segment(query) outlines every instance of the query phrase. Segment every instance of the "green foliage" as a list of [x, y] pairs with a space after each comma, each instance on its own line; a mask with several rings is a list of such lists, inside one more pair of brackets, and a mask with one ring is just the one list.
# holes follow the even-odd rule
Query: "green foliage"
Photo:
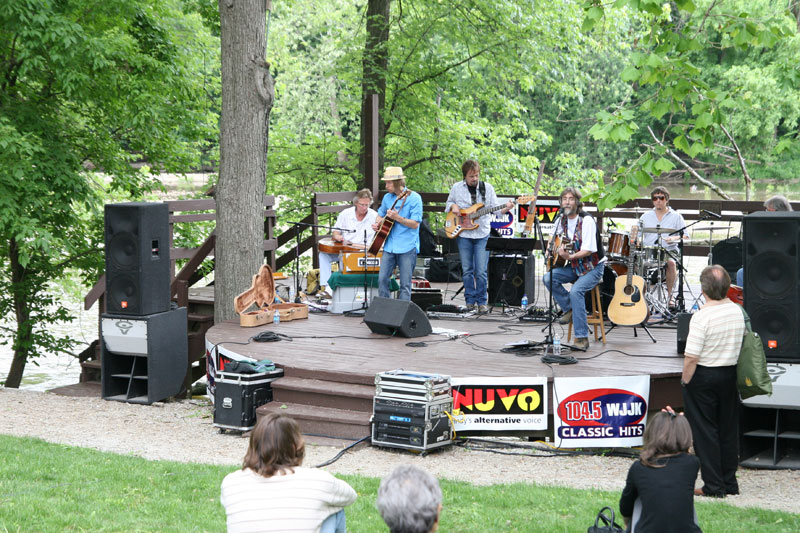
[[[16, 311], [17, 331], [1, 331], [0, 335], [12, 339], [22, 366], [9, 374], [9, 382], [18, 379], [26, 358], [42, 350], [59, 351], [72, 343], [56, 340], [46, 333], [48, 323], [66, 317], [65, 312], [46, 292], [48, 285], [58, 280], [69, 267], [80, 267], [93, 283], [102, 264], [102, 204], [108, 176], [110, 193], [136, 198], [156, 184], [152, 177], [133, 168], [130, 163], [139, 157], [166, 171], [184, 171], [198, 162], [200, 140], [213, 138], [214, 116], [204, 90], [203, 67], [205, 56], [216, 62], [215, 41], [204, 31], [198, 16], [183, 14], [181, 1], [120, 0], [63, 2], [47, 0], [24, 0], [0, 4], [0, 80], [0, 220], [0, 313], [5, 317]], [[91, 167], [102, 169], [103, 176], [85, 171]]]
[[[0, 529], [13, 531], [224, 531], [226, 514], [219, 502], [219, 487], [224, 476], [238, 467], [154, 461], [44, 442], [36, 439], [0, 436]], [[442, 480], [443, 509], [440, 519], [440, 531], [482, 532], [487, 531], [583, 531], [592, 523], [598, 510], [606, 504], [616, 508], [619, 492], [546, 487], [521, 483], [478, 486], [463, 482]], [[703, 531], [793, 532], [800, 528], [800, 515], [759, 509], [734, 507], [723, 502], [699, 502], [695, 504]], [[367, 533], [388, 531], [374, 505], [380, 479], [351, 475], [340, 476], [356, 490], [359, 499], [346, 510], [348, 530]], [[540, 457], [519, 460], [554, 460]]]
[[[641, 17], [646, 32], [630, 55], [630, 64], [620, 71], [620, 78], [631, 86], [633, 97], [613, 112], [599, 113], [590, 133], [597, 140], [635, 144], [644, 147], [631, 163], [619, 167], [611, 183], [592, 196], [601, 206], [610, 207], [637, 195], [633, 192], [645, 179], [641, 172], [653, 177], [673, 168], [674, 160], [664, 157], [665, 149], [671, 149], [687, 162], [700, 158], [716, 164], [728, 175], [741, 175], [731, 143], [723, 128], [729, 131], [746, 158], [771, 163], [797, 141], [800, 94], [795, 67], [800, 45], [794, 22], [780, 6], [766, 0], [723, 2], [683, 0], [672, 4], [648, 0], [618, 0], [613, 7], [593, 0], [584, 5], [584, 29], [599, 31], [601, 21], [622, 17], [629, 9]], [[637, 124], [641, 133], [635, 134]]]

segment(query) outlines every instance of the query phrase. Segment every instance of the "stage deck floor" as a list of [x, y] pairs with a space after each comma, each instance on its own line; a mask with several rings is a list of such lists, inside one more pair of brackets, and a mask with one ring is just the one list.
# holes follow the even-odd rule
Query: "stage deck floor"
[[[259, 359], [268, 358], [285, 367], [365, 376], [357, 382], [371, 383], [376, 373], [398, 368], [451, 375], [455, 377], [480, 376], [599, 376], [648, 374], [656, 378], [677, 377], [681, 372], [683, 358], [677, 353], [676, 328], [669, 326], [654, 326], [649, 328], [657, 342], [653, 343], [641, 328], [636, 329], [638, 338], [631, 327], [618, 327], [607, 333], [607, 343], [595, 342], [590, 332], [590, 346], [587, 352], [563, 350], [564, 355], [573, 355], [579, 362], [569, 365], [548, 365], [540, 361], [542, 353], [536, 350], [511, 353], [502, 352], [508, 343], [523, 341], [535, 342], [545, 340], [547, 322], [522, 322], [510, 315], [503, 316], [496, 311], [488, 315], [459, 319], [430, 319], [432, 327], [468, 335], [452, 340], [443, 335], [431, 335], [419, 338], [390, 337], [372, 333], [361, 317], [347, 317], [342, 315], [310, 313], [310, 318], [252, 328], [241, 328], [237, 322], [229, 321], [216, 325], [207, 333], [207, 340], [212, 344], [222, 343], [224, 350]], [[240, 344], [263, 331], [273, 331], [290, 337], [292, 341]], [[567, 327], [556, 323], [552, 326], [566, 344]]]

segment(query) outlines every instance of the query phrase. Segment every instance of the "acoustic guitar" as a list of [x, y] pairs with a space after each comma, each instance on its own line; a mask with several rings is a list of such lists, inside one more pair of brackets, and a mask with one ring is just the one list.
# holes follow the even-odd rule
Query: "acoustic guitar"
[[649, 317], [649, 312], [644, 295], [644, 280], [641, 276], [633, 275], [635, 254], [631, 253], [627, 260], [627, 277], [618, 277], [615, 283], [615, 292], [606, 314], [611, 322], [617, 325], [628, 326], [633, 326], [645, 323]]
[[[453, 211], [447, 212], [444, 230], [447, 237], [452, 239], [464, 230], [472, 230], [479, 227], [475, 220], [485, 215], [504, 208], [507, 204], [503, 204], [491, 207], [485, 207], [483, 203], [476, 203], [469, 207], [461, 210], [458, 216]], [[513, 203], [526, 203], [536, 199], [536, 195], [531, 196], [522, 196], [516, 199]]]
[[567, 251], [573, 251], [573, 244], [569, 238], [565, 235], [556, 235], [550, 240], [548, 254], [545, 263], [546, 270], [549, 271], [553, 268], [567, 266], [568, 260], [563, 258], [556, 253], [559, 247], [563, 245]]
[[[380, 225], [374, 236], [372, 241], [368, 249], [368, 253], [376, 256], [383, 246], [393, 226], [395, 221], [384, 216]], [[394, 210], [397, 204], [400, 200], [405, 198], [412, 192], [407, 188], [396, 197], [396, 198], [389, 210]]]
[[351, 252], [363, 252], [364, 248], [363, 245], [347, 242], [341, 242], [333, 240], [333, 238], [324, 238], [319, 241], [318, 246], [319, 251], [323, 253], [336, 254], [344, 252], [348, 253]]

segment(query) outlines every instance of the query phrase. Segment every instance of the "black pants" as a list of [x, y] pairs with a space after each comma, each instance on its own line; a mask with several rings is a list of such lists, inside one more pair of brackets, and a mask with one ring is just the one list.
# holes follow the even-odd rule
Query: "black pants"
[[727, 494], [738, 494], [738, 484], [736, 478], [736, 472], [738, 465], [738, 395], [736, 387], [736, 366], [714, 367], [706, 367], [698, 365], [691, 381], [683, 388], [683, 397], [686, 414], [692, 430], [695, 453], [701, 462], [701, 476], [704, 482], [703, 491], [709, 495], [723, 496]]

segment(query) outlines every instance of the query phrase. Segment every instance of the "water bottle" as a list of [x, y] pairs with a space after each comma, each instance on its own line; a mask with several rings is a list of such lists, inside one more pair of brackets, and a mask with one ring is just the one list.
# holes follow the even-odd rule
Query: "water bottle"
[[556, 333], [553, 338], [553, 355], [558, 356], [562, 355], [561, 354], [561, 339], [560, 335]]
[[699, 307], [696, 300], [694, 303], [694, 304], [691, 309], [691, 313], [694, 313], [698, 311], [699, 309]]
[[273, 316], [273, 324], [277, 325], [278, 324], [280, 323], [280, 314], [278, 310], [275, 310], [275, 312]]
[[528, 299], [526, 294], [523, 294], [521, 301], [521, 306], [523, 310], [526, 310], [528, 305]]

